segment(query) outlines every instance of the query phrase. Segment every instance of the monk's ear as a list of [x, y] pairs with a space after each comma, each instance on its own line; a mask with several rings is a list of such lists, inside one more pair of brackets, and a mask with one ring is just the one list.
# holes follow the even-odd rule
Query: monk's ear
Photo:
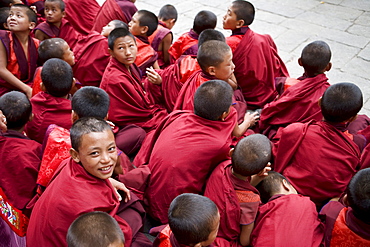
[[62, 13], [62, 18], [65, 18], [66, 14], [66, 12], [64, 10]]
[[349, 195], [345, 194], [342, 199], [344, 204], [347, 206], [349, 206], [348, 196]]
[[229, 152], [229, 156], [232, 157], [233, 154], [235, 149], [233, 148], [231, 148]]
[[228, 116], [230, 112], [231, 106], [230, 106], [227, 112], [223, 112], [221, 116], [219, 118], [220, 121], [225, 121], [226, 117]]
[[302, 59], [300, 58], [298, 58], [298, 63], [300, 66], [304, 66], [302, 64]]
[[332, 64], [333, 63], [329, 62], [325, 69], [325, 71], [330, 71], [331, 67], [332, 69]]
[[288, 191], [290, 190], [290, 188], [289, 184], [287, 180], [283, 179], [282, 181], [282, 185], [285, 190]]
[[322, 98], [322, 97], [320, 97], [318, 101], [319, 108], [320, 106], [321, 108]]
[[74, 149], [72, 147], [69, 152], [73, 160], [77, 163], [81, 162], [80, 161], [79, 153]]
[[30, 30], [32, 30], [36, 27], [36, 23], [34, 22], [30, 22], [29, 27]]
[[31, 122], [33, 120], [34, 116], [34, 114], [32, 112], [29, 117], [29, 122]]
[[202, 242], [195, 244], [194, 247], [202, 247], [202, 245], [203, 247]]
[[113, 57], [115, 57], [113, 51], [113, 49], [112, 51], [109, 47], [108, 50], [109, 54]]
[[206, 72], [210, 75], [214, 76], [216, 72], [216, 67], [214, 66], [209, 66], [206, 70]]
[[141, 26], [141, 34], [144, 35], [148, 36], [147, 33], [149, 29], [149, 27], [147, 26]]
[[41, 82], [40, 85], [40, 89], [44, 92], [46, 92], [46, 88], [44, 84]]
[[236, 28], [240, 28], [244, 26], [245, 23], [244, 20], [241, 19], [237, 21], [237, 23]]
[[79, 117], [76, 113], [76, 112], [72, 110], [71, 119], [72, 123], [73, 123], [79, 119]]
[[107, 113], [107, 114], [104, 119], [104, 120], [108, 120], [109, 113]]

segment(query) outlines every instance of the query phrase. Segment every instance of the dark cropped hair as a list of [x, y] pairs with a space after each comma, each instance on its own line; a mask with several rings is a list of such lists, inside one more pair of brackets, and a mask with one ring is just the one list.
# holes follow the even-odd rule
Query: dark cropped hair
[[41, 42], [39, 46], [38, 51], [40, 61], [45, 62], [49, 59], [52, 58], [56, 58], [63, 59], [64, 52], [62, 48], [62, 45], [67, 43], [64, 39], [58, 38], [49, 38], [51, 39], [46, 39]]
[[170, 19], [175, 19], [175, 21], [177, 21], [178, 15], [176, 8], [172, 5], [170, 4], [166, 4], [161, 8], [159, 13], [158, 18], [164, 21], [166, 21]]
[[70, 91], [72, 87], [73, 83], [73, 72], [71, 66], [66, 62], [58, 58], [51, 58], [45, 62], [42, 68], [41, 74], [41, 78], [44, 85], [46, 89], [46, 92], [55, 97], [62, 97], [67, 95]]
[[72, 110], [77, 114], [79, 118], [86, 117], [94, 117], [103, 119], [107, 116], [109, 108], [110, 99], [108, 94], [102, 89], [95, 87], [91, 86], [87, 86], [78, 90], [74, 95], [71, 102], [72, 106]]
[[203, 71], [205, 73], [210, 66], [214, 66], [216, 67], [223, 62], [226, 56], [230, 51], [231, 50], [229, 46], [224, 42], [217, 40], [210, 40], [205, 42], [199, 47], [197, 55], [197, 60], [199, 65]]
[[219, 31], [212, 29], [205, 29], [207, 30], [202, 31], [200, 35], [199, 34], [198, 43], [198, 47], [200, 47], [204, 42], [212, 40], [218, 40], [224, 42], [225, 42], [225, 38], [223, 34]]
[[135, 37], [131, 33], [128, 29], [124, 28], [116, 28], [109, 34], [108, 39], [108, 45], [111, 50], [113, 50], [115, 41], [119, 38], [121, 37], [125, 37], [127, 36], [131, 37], [134, 41], [136, 43]]
[[37, 16], [35, 12], [28, 6], [23, 4], [15, 4], [11, 6], [10, 10], [14, 7], [18, 7], [22, 8], [26, 10], [26, 15], [27, 15], [30, 22], [35, 22], [33, 23], [37, 24]]
[[256, 187], [260, 194], [261, 201], [266, 204], [270, 199], [273, 196], [279, 193], [281, 184], [282, 184], [283, 180], [286, 180], [289, 184], [289, 181], [281, 174], [277, 172], [273, 171], [268, 171], [268, 176], [263, 179]]
[[158, 20], [157, 16], [153, 13], [149, 11], [145, 10], [140, 10], [136, 12], [139, 14], [139, 25], [142, 26], [147, 26], [148, 28], [148, 30], [146, 34], [148, 36], [152, 35], [156, 30], [158, 26]]
[[217, 21], [217, 17], [213, 12], [204, 10], [202, 11], [200, 11], [195, 17], [193, 24], [193, 30], [198, 34], [200, 34], [203, 30], [208, 29], [213, 29], [216, 27]]
[[329, 46], [326, 42], [322, 41], [314, 41], [309, 44], [302, 50], [301, 57], [302, 66], [304, 67], [306, 73], [310, 76], [315, 74], [322, 73], [326, 67], [329, 63], [331, 58], [331, 51]]
[[63, 0], [45, 0], [45, 2], [58, 2], [59, 4], [59, 6], [62, 12], [65, 11], [65, 4]]
[[235, 14], [236, 14], [237, 20], [244, 20], [244, 25], [250, 25], [253, 23], [255, 15], [255, 10], [254, 6], [250, 2], [243, 0], [237, 0], [232, 2], [232, 7]]
[[32, 106], [29, 100], [25, 94], [17, 91], [13, 91], [5, 94], [0, 97], [0, 109], [3, 113], [6, 118], [7, 122], [7, 129], [18, 130], [20, 129], [28, 122], [32, 112]]

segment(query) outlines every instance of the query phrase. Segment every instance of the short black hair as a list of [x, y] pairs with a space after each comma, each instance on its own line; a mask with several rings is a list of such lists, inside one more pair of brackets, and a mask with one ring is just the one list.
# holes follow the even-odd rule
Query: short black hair
[[119, 27], [121, 28], [115, 28], [108, 36], [108, 45], [111, 50], [113, 50], [115, 41], [119, 38], [121, 37], [125, 37], [127, 36], [131, 37], [134, 41], [136, 44], [136, 41], [134, 36], [127, 28], [123, 28]]
[[5, 24], [7, 24], [7, 18], [9, 17], [10, 7], [1, 7], [0, 10], [0, 30], [7, 30], [4, 25]]
[[198, 47], [200, 47], [204, 42], [212, 40], [218, 40], [224, 42], [226, 42], [225, 36], [219, 31], [218, 31], [214, 29], [205, 29], [207, 30], [202, 31], [199, 36], [198, 41]]
[[289, 181], [281, 174], [277, 172], [273, 171], [268, 171], [268, 176], [263, 179], [256, 187], [260, 194], [261, 201], [266, 204], [270, 199], [270, 198], [278, 193], [279, 193], [281, 184], [282, 184], [283, 180], [286, 180], [289, 184]]
[[125, 242], [123, 233], [118, 224], [116, 220], [106, 212], [94, 211], [82, 215], [73, 221], [68, 230], [66, 239], [67, 241], [68, 247], [107, 247], [111, 244], [118, 243], [123, 243]]
[[354, 215], [360, 220], [370, 225], [370, 168], [366, 168], [359, 171], [354, 175], [349, 184], [347, 188], [347, 196], [349, 205], [353, 210]]
[[169, 226], [178, 242], [184, 245], [193, 245], [207, 240], [211, 232], [215, 230], [213, 227], [215, 220], [218, 215], [218, 210], [216, 204], [208, 198], [200, 195], [188, 193], [184, 193], [176, 197], [171, 203], [169, 208], [168, 217]]
[[63, 53], [62, 45], [67, 43], [64, 39], [58, 38], [49, 38], [51, 39], [46, 39], [41, 42], [38, 49], [39, 58], [42, 63], [45, 63], [48, 59], [52, 58], [56, 58], [63, 59], [64, 51]]
[[322, 41], [314, 41], [303, 48], [301, 55], [301, 61], [306, 73], [310, 76], [313, 75], [323, 72], [328, 64], [329, 64], [331, 57], [331, 51], [329, 46], [326, 42]]
[[55, 97], [62, 97], [67, 95], [70, 91], [72, 87], [73, 83], [73, 72], [71, 66], [66, 62], [58, 58], [52, 58], [47, 60], [43, 66], [41, 72], [41, 78], [44, 85], [46, 89], [46, 92]]
[[210, 40], [205, 42], [199, 47], [197, 55], [197, 61], [203, 72], [206, 72], [209, 67], [211, 66], [215, 66], [216, 67], [224, 61], [226, 54], [230, 53], [231, 49], [226, 43], [218, 40]]
[[140, 10], [136, 12], [139, 14], [139, 21], [138, 19], [140, 27], [141, 26], [147, 26], [148, 28], [148, 30], [146, 34], [148, 36], [152, 35], [156, 30], [158, 26], [158, 20], [157, 16], [153, 13], [149, 11], [145, 10]]
[[169, 20], [170, 19], [175, 19], [175, 21], [177, 21], [178, 15], [176, 8], [172, 5], [170, 4], [166, 4], [161, 8], [159, 12], [158, 19], [165, 21]]
[[234, 172], [243, 176], [249, 176], [254, 175], [262, 171], [267, 164], [271, 159], [271, 144], [268, 138], [261, 134], [254, 134], [246, 137], [239, 141], [235, 148], [231, 158], [232, 158], [232, 167]]
[[217, 21], [217, 17], [213, 12], [205, 10], [201, 11], [195, 16], [195, 18], [193, 24], [193, 30], [198, 34], [200, 34], [203, 30], [208, 29], [213, 29], [216, 27]]
[[58, 2], [59, 4], [59, 6], [62, 12], [65, 11], [65, 4], [63, 0], [45, 0], [45, 2]]
[[321, 109], [323, 116], [327, 121], [335, 123], [340, 123], [346, 121], [355, 116], [361, 109], [363, 105], [363, 96], [361, 91], [359, 87], [352, 83], [343, 82], [331, 85], [324, 93], [321, 100]]
[[103, 89], [91, 86], [86, 86], [76, 91], [76, 92], [73, 96], [71, 104], [72, 104], [72, 110], [77, 114], [79, 118], [86, 117], [94, 117], [103, 119], [108, 115], [109, 105], [110, 101], [109, 96]]
[[7, 122], [7, 128], [14, 130], [19, 130], [28, 122], [30, 117], [32, 113], [32, 106], [29, 100], [25, 94], [17, 91], [13, 91], [5, 94], [0, 97], [0, 109], [3, 113], [6, 118]]
[[116, 20], [118, 19], [114, 20], [111, 21], [114, 26], [114, 30], [116, 28], [126, 28], [128, 31], [128, 25], [124, 22], [120, 20]]
[[233, 90], [229, 84], [224, 81], [220, 80], [211, 80], [202, 84], [196, 91], [194, 97], [194, 113], [199, 116], [208, 120], [217, 121], [221, 116], [224, 112], [228, 112], [230, 108], [232, 101]]
[[29, 22], [35, 22], [33, 23], [37, 24], [37, 16], [35, 12], [28, 6], [23, 4], [15, 4], [11, 6], [11, 10], [13, 7], [17, 7], [24, 8], [26, 11], [26, 15], [28, 16]]
[[244, 25], [250, 25], [253, 23], [255, 15], [255, 9], [252, 3], [249, 2], [244, 0], [237, 0], [232, 2], [232, 7], [235, 14], [236, 14], [237, 20], [244, 20]]
[[93, 132], [104, 132], [107, 130], [112, 131], [110, 126], [105, 120], [91, 117], [82, 117], [84, 118], [79, 118], [72, 126], [70, 130], [70, 133], [71, 145], [74, 150], [78, 151], [81, 145], [82, 141], [82, 136]]

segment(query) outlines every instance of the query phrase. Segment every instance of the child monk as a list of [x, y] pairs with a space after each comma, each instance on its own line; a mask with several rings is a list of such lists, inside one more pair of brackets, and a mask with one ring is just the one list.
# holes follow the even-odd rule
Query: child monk
[[296, 122], [300, 122], [304, 123], [313, 120], [320, 121], [322, 118], [321, 110], [319, 106], [318, 102], [322, 95], [329, 86], [328, 79], [325, 74], [325, 72], [330, 70], [332, 64], [330, 63], [331, 55], [330, 47], [323, 41], [314, 41], [306, 46], [302, 51], [301, 57], [298, 60], [299, 65], [304, 68], [304, 75], [298, 79], [288, 78], [285, 83], [285, 88], [284, 93], [276, 100], [270, 103], [266, 104], [262, 111], [259, 123], [259, 127], [265, 135], [272, 139], [279, 127], [285, 127], [290, 124]]
[[181, 246], [186, 247], [195, 246], [193, 247], [211, 246], [216, 237], [220, 222], [220, 216], [216, 205], [208, 198], [200, 195], [188, 193], [184, 193], [176, 197], [170, 204], [168, 213], [169, 223], [168, 225], [152, 229], [151, 234], [162, 228], [153, 244], [154, 247], [165, 246], [174, 247]]
[[227, 160], [218, 165], [212, 173], [207, 183], [204, 195], [215, 202], [220, 211], [220, 228], [217, 236], [216, 243], [220, 246], [248, 246], [250, 243], [250, 235], [254, 227], [254, 223], [260, 202], [259, 194], [257, 190], [254, 186], [262, 179], [259, 175], [264, 176], [265, 170], [269, 170], [268, 163], [271, 158], [271, 145], [269, 141], [265, 136], [259, 134], [255, 134], [246, 137], [239, 141], [234, 150], [230, 150], [231, 160]]
[[323, 207], [320, 213], [320, 218], [325, 222], [325, 229], [324, 246], [338, 246], [342, 245], [349, 246], [370, 246], [370, 230], [369, 232], [370, 224], [370, 191], [369, 187], [370, 179], [370, 168], [369, 168], [358, 171], [351, 180], [347, 188], [345, 196], [343, 198], [344, 206], [342, 203], [335, 201], [331, 201]]
[[217, 22], [217, 17], [213, 12], [204, 10], [196, 14], [194, 21], [193, 27], [190, 31], [183, 34], [173, 43], [168, 51], [170, 55], [171, 59], [171, 63], [173, 63], [182, 55], [197, 55], [198, 47], [198, 39], [201, 32], [206, 29], [215, 29]]
[[35, 12], [26, 5], [16, 4], [11, 7], [7, 21], [7, 24], [9, 31], [0, 31], [0, 58], [0, 95], [13, 90], [23, 91], [30, 99], [32, 95], [32, 79], [36, 69], [38, 55], [37, 50], [39, 43], [39, 41], [30, 37], [30, 31], [35, 28], [37, 20]]
[[253, 23], [255, 12], [254, 6], [250, 2], [243, 0], [235, 0], [228, 9], [223, 21], [223, 28], [232, 30], [232, 36], [226, 39], [233, 52], [233, 61], [236, 66], [234, 73], [237, 81], [241, 88], [250, 110], [261, 108], [267, 103], [271, 102], [276, 98], [277, 94], [275, 87], [275, 77], [288, 77], [288, 72], [283, 62], [277, 53], [277, 49], [275, 43], [269, 35], [262, 35], [254, 32], [248, 27]]
[[260, 194], [262, 200], [265, 204], [259, 207], [254, 229], [251, 236], [251, 246], [305, 246], [309, 247], [314, 246], [319, 247], [323, 238], [323, 227], [318, 217], [315, 205], [309, 198], [298, 194], [295, 189], [284, 176], [274, 171], [270, 171], [267, 176], [256, 186]]
[[329, 87], [325, 92], [319, 102], [324, 120], [319, 122], [313, 121], [306, 123], [294, 123], [283, 129], [277, 133], [276, 138], [278, 141], [274, 146], [274, 161], [275, 171], [282, 173], [292, 184], [300, 194], [310, 197], [313, 202], [320, 208], [331, 198], [338, 197], [344, 192], [351, 178], [360, 168], [360, 151], [366, 143], [366, 139], [363, 136], [350, 134], [346, 129], [347, 124], [355, 119], [363, 104], [363, 99], [361, 90], [354, 84], [350, 83], [338, 83]]

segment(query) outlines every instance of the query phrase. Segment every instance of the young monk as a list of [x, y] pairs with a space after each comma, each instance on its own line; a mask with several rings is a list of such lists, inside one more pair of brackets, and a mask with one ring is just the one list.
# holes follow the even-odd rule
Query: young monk
[[223, 20], [223, 28], [232, 30], [232, 36], [226, 39], [233, 52], [233, 61], [236, 66], [234, 73], [237, 81], [241, 88], [249, 109], [256, 109], [263, 108], [264, 105], [272, 101], [276, 98], [277, 94], [275, 87], [275, 77], [289, 76], [286, 68], [283, 62], [277, 53], [277, 49], [275, 43], [269, 35], [262, 35], [254, 32], [248, 27], [253, 23], [255, 12], [254, 6], [250, 2], [243, 0], [237, 0], [232, 2]]
[[351, 178], [360, 168], [360, 151], [366, 143], [364, 136], [349, 134], [346, 130], [346, 125], [354, 119], [355, 119], [363, 104], [362, 92], [357, 86], [351, 83], [338, 83], [329, 87], [323, 95], [321, 100], [319, 101], [324, 120], [319, 122], [311, 121], [307, 123], [294, 123], [283, 129], [278, 131], [276, 138], [278, 141], [275, 145], [273, 151], [275, 157], [274, 161], [275, 171], [282, 173], [292, 184], [300, 194], [310, 197], [313, 202], [320, 208], [329, 200], [335, 197], [339, 197], [345, 189]]
[[137, 67], [134, 63], [136, 58], [137, 48], [135, 41], [135, 37], [127, 30], [122, 28], [118, 28], [109, 33], [108, 40], [109, 50], [112, 57], [104, 73], [100, 87], [109, 94], [111, 102], [108, 119], [121, 128], [130, 128], [130, 126], [137, 125], [147, 131], [154, 129], [167, 114], [166, 110], [153, 103], [149, 98], [142, 85], [139, 71]]
[[110, 59], [110, 54], [108, 50], [108, 40], [107, 38], [111, 31], [116, 28], [124, 28], [128, 29], [127, 24], [119, 20], [113, 20], [106, 25], [101, 31], [101, 34], [95, 31], [91, 31], [88, 35], [78, 41], [75, 47], [76, 53], [75, 52], [76, 59], [76, 63], [73, 67], [74, 75], [83, 86], [94, 86], [99, 87], [101, 82], [104, 71], [108, 64]]
[[309, 247], [314, 246], [320, 246], [323, 236], [323, 227], [318, 217], [315, 205], [309, 198], [298, 194], [295, 189], [284, 176], [276, 172], [270, 171], [267, 176], [256, 186], [260, 194], [262, 200], [265, 204], [259, 207], [254, 229], [251, 236], [251, 246], [305, 246]]
[[108, 247], [124, 247], [125, 239], [124, 241], [124, 236], [116, 220], [111, 216], [105, 212], [97, 211], [81, 215], [72, 223], [68, 229], [67, 237], [67, 241], [68, 247], [87, 247], [91, 246]]
[[201, 32], [206, 29], [215, 29], [217, 22], [217, 18], [214, 13], [209, 11], [203, 10], [196, 15], [194, 20], [193, 27], [190, 31], [183, 34], [173, 43], [168, 51], [170, 55], [171, 59], [171, 63], [173, 63], [182, 55], [197, 55], [198, 47], [198, 39]]
[[64, 0], [65, 4], [65, 10], [66, 14], [65, 17], [73, 27], [76, 31], [85, 36], [89, 34], [93, 26], [96, 19], [95, 18], [101, 8], [99, 4], [96, 0]]
[[63, 0], [46, 0], [44, 9], [46, 20], [45, 22], [41, 23], [35, 28], [34, 33], [35, 37], [41, 41], [46, 39], [58, 37], [64, 39], [73, 50], [74, 50], [76, 43], [78, 40], [79, 34], [68, 21], [64, 18], [66, 14], [65, 11], [65, 4]]
[[149, 38], [150, 43], [153, 48], [158, 54], [158, 63], [159, 67], [163, 69], [163, 68], [167, 67], [170, 63], [170, 59], [168, 51], [172, 43], [173, 39], [173, 35], [171, 31], [175, 24], [177, 20], [178, 14], [176, 8], [170, 4], [165, 4], [160, 10], [158, 17], [158, 25], [157, 29]]
[[[325, 72], [330, 70], [332, 64], [330, 63], [331, 55], [330, 47], [323, 41], [314, 41], [306, 46], [302, 51], [301, 57], [298, 60], [299, 65], [303, 67], [305, 72], [303, 76], [297, 79], [288, 78], [285, 84], [285, 88], [287, 88], [281, 96], [276, 100], [270, 103], [266, 104], [262, 111], [259, 123], [259, 127], [265, 135], [272, 139], [279, 127], [285, 127], [290, 124], [296, 122], [300, 122], [304, 123], [313, 120], [320, 121], [322, 118], [321, 110], [318, 102], [322, 95], [329, 86], [328, 79], [325, 74]], [[286, 87], [289, 82], [290, 87]]]
[[148, 37], [152, 35], [157, 28], [158, 24], [158, 20], [156, 16], [152, 12], [145, 10], [140, 10], [135, 13], [128, 25], [130, 32], [136, 37], [137, 53], [135, 63], [138, 67], [142, 76], [146, 74], [146, 69], [153, 66], [154, 69], [159, 69], [157, 58], [158, 56], [156, 52], [150, 44]]
[[324, 246], [370, 246], [370, 230], [369, 232], [370, 224], [370, 192], [369, 188], [370, 178], [370, 168], [360, 170], [360, 171], [354, 175], [349, 184], [345, 196], [343, 197], [344, 205], [336, 201], [331, 201], [322, 208], [320, 215], [325, 224], [325, 229]]
[[35, 12], [26, 5], [16, 4], [11, 7], [7, 21], [7, 24], [9, 31], [0, 31], [0, 58], [0, 95], [13, 90], [23, 91], [30, 99], [32, 95], [32, 79], [36, 69], [38, 55], [37, 50], [39, 43], [39, 41], [30, 37], [30, 31], [35, 28], [37, 20]]
[[[72, 222], [79, 216], [86, 213], [98, 210], [106, 212], [116, 219], [124, 235], [127, 246], [131, 246], [132, 234], [132, 230], [125, 220], [116, 215], [119, 205], [119, 201], [116, 189], [111, 184], [110, 178], [117, 160], [117, 153], [113, 134], [111, 128], [104, 120], [100, 120], [93, 118], [82, 118], [75, 122], [71, 130], [71, 139], [72, 147], [70, 151], [71, 157], [63, 162], [57, 172], [47, 189], [36, 203], [31, 216], [27, 233], [27, 246], [66, 246], [66, 237], [68, 229]], [[123, 184], [119, 184], [125, 193], [130, 193]]]
[[43, 82], [41, 87], [43, 91], [32, 97], [31, 101], [33, 109], [34, 118], [25, 126], [25, 131], [30, 138], [40, 143], [43, 143], [46, 130], [50, 124], [56, 124], [64, 128], [69, 129], [72, 124], [70, 118], [72, 110], [71, 109], [71, 102], [69, 98], [70, 97], [69, 93], [73, 85], [73, 76], [72, 69], [68, 63], [60, 59], [52, 58], [45, 62], [41, 74], [42, 82]]
[[200, 195], [188, 193], [184, 193], [176, 197], [170, 204], [168, 214], [169, 224], [164, 227], [162, 226], [151, 230], [151, 233], [160, 228], [164, 228], [159, 233], [153, 244], [154, 247], [164, 246], [173, 247], [177, 247], [182, 246], [186, 247], [191, 246], [197, 247], [208, 246], [213, 246], [212, 244], [216, 237], [220, 222], [220, 216], [216, 205], [208, 198]]
[[220, 246], [248, 246], [250, 243], [250, 236], [253, 229], [255, 220], [260, 202], [259, 192], [254, 186], [262, 179], [258, 176], [264, 176], [265, 170], [269, 170], [268, 163], [271, 158], [271, 145], [269, 141], [265, 136], [259, 134], [255, 134], [244, 138], [236, 145], [235, 150], [230, 150], [231, 160], [227, 160], [218, 165], [212, 173], [207, 183], [204, 195], [211, 199], [216, 204], [220, 211], [220, 228], [217, 236], [216, 243]]

